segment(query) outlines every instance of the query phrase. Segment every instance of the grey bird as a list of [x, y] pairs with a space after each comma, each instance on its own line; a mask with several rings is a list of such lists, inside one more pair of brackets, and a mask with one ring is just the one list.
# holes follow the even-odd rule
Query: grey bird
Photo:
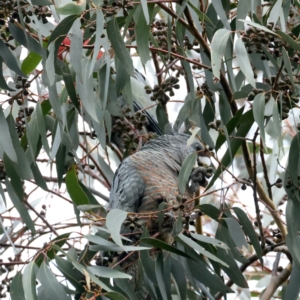
[[[110, 209], [118, 208], [127, 212], [133, 212], [140, 213], [157, 211], [160, 203], [165, 201], [168, 206], [178, 205], [181, 197], [187, 200], [192, 199], [194, 193], [199, 187], [207, 185], [207, 179], [211, 175], [206, 167], [199, 166], [192, 171], [185, 195], [180, 195], [178, 187], [178, 175], [186, 156], [197, 151], [199, 160], [206, 165], [211, 161], [205, 155], [206, 150], [200, 141], [196, 139], [188, 147], [187, 142], [190, 136], [186, 134], [173, 134], [163, 135], [151, 140], [142, 147], [141, 150], [126, 158], [120, 165], [115, 174], [110, 195]], [[138, 264], [131, 261], [128, 265], [124, 264], [122, 266], [133, 278], [131, 282], [139, 300], [148, 299], [148, 293], [143, 283], [143, 279], [138, 269]], [[173, 236], [171, 234], [173, 222], [168, 219], [163, 226], [163, 233], [157, 237], [170, 244]], [[152, 220], [146, 219], [143, 224], [147, 226], [150, 233], [160, 232], [157, 219]], [[123, 225], [121, 233], [127, 233], [133, 229], [128, 226]]]

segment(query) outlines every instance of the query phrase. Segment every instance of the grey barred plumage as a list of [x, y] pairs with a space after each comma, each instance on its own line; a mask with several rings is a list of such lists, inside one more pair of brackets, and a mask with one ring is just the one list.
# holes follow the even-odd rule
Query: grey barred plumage
[[[125, 159], [116, 171], [114, 178], [110, 196], [110, 209], [117, 208], [129, 212], [143, 213], [144, 212], [153, 212], [157, 211], [159, 204], [163, 201], [170, 205], [177, 205], [179, 197], [178, 180], [178, 175], [184, 160], [189, 154], [205, 150], [204, 146], [196, 138], [188, 147], [187, 142], [190, 136], [186, 134], [174, 134], [172, 135], [163, 135], [146, 143], [139, 151]], [[137, 272], [138, 268], [138, 263], [132, 263], [132, 259], [126, 271], [133, 276], [132, 285], [139, 299], [147, 299], [147, 293], [140, 272]], [[206, 169], [198, 166], [197, 173], [193, 172], [197, 184], [189, 186], [184, 196], [186, 200], [192, 199], [195, 186], [197, 187], [206, 185]], [[170, 242], [171, 233], [170, 222], [167, 229], [164, 234], [158, 236], [166, 242]], [[157, 222], [151, 222], [147, 221], [148, 230], [152, 232], [159, 232]], [[123, 224], [122, 233], [126, 233], [131, 230]]]

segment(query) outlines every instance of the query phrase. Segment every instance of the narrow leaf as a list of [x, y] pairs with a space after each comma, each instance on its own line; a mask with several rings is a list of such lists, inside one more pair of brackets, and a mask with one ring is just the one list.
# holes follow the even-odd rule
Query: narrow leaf
[[23, 77], [26, 77], [26, 75], [22, 72], [17, 63], [17, 60], [3, 41], [4, 40], [0, 40], [0, 58], [1, 56], [3, 60], [6, 65], [12, 70], [19, 75]]
[[209, 252], [207, 251], [201, 246], [190, 238], [182, 234], [180, 234], [179, 233], [178, 238], [193, 249], [201, 254], [206, 256], [206, 257], [219, 263], [227, 267], [229, 266], [224, 262]]
[[250, 63], [247, 51], [243, 42], [241, 39], [242, 38], [238, 38], [235, 44], [236, 55], [238, 64], [241, 70], [245, 76], [248, 82], [255, 88], [256, 86], [254, 77], [252, 67]]
[[168, 297], [166, 291], [165, 283], [163, 275], [163, 269], [164, 265], [163, 258], [163, 254], [161, 253], [159, 253], [156, 260], [155, 265], [155, 271], [157, 279], [159, 290], [161, 294], [163, 300], [168, 300]]
[[12, 140], [7, 122], [6, 121], [2, 108], [0, 110], [0, 123], [1, 133], [0, 146], [0, 150], [2, 147], [2, 149], [12, 161], [16, 163], [17, 161], [17, 157]]
[[15, 207], [19, 213], [23, 221], [31, 231], [34, 235], [35, 233], [35, 228], [34, 223], [31, 218], [25, 206], [24, 205], [20, 200], [16, 194], [10, 181], [6, 177], [5, 182], [9, 196]]
[[25, 267], [22, 279], [22, 282], [25, 296], [27, 300], [39, 300], [37, 299], [36, 288], [36, 284], [35, 269], [34, 271], [35, 266], [35, 262], [33, 261], [32, 261]]
[[192, 233], [191, 232], [191, 236], [195, 239], [201, 242], [210, 244], [214, 246], [222, 248], [226, 250], [230, 249], [229, 248], [225, 243], [217, 239], [211, 237], [198, 234]]
[[177, 248], [174, 247], [162, 241], [152, 238], [143, 238], [140, 240], [148, 244], [157, 248], [165, 250], [187, 258], [192, 259], [191, 257], [182, 251]]
[[179, 192], [182, 194], [184, 194], [193, 168], [195, 166], [197, 153], [192, 153], [186, 157], [184, 161], [180, 170], [178, 178], [178, 182]]
[[118, 58], [121, 64], [123, 64], [125, 70], [130, 76], [134, 76], [134, 72], [133, 63], [130, 54], [127, 49], [126, 50], [125, 44], [120, 33], [120, 31], [115, 18], [112, 18], [108, 23], [107, 32], [116, 55]]
[[38, 278], [45, 292], [45, 294], [50, 295], [52, 299], [63, 300], [71, 300], [70, 296], [67, 295], [63, 287], [58, 281], [53, 273], [49, 268], [45, 261], [44, 260], [40, 267], [38, 275]]
[[224, 219], [227, 225], [232, 238], [239, 250], [243, 251], [248, 251], [248, 245], [246, 241], [245, 237], [240, 225], [235, 219], [231, 218], [226, 218]]
[[76, 168], [74, 164], [71, 169], [68, 171], [65, 179], [66, 183], [67, 189], [73, 202], [77, 205], [89, 204], [89, 200], [88, 198], [82, 189], [79, 184], [78, 179], [76, 175]]
[[40, 62], [42, 58], [40, 55], [33, 52], [30, 52], [27, 56], [23, 61], [21, 67], [22, 72], [27, 75], [34, 71]]
[[22, 276], [23, 278], [21, 271], [19, 271], [13, 278], [12, 282], [11, 282], [9, 291], [10, 291], [11, 300], [25, 300], [24, 289], [23, 290], [22, 280]]
[[264, 93], [260, 93], [256, 95], [253, 102], [253, 113], [255, 122], [258, 124], [260, 131], [260, 135], [263, 142], [265, 145], [265, 118], [264, 114], [265, 110], [265, 95]]
[[256, 233], [252, 225], [252, 224], [246, 214], [243, 210], [237, 207], [233, 207], [232, 210], [234, 211], [238, 218], [240, 222], [243, 227], [243, 229], [248, 236], [258, 256], [261, 263], [262, 266], [263, 264], [263, 259], [262, 261], [263, 252]]
[[93, 273], [95, 275], [106, 278], [124, 278], [131, 279], [132, 277], [132, 276], [127, 274], [108, 267], [96, 266], [88, 266], [87, 269]]
[[220, 29], [214, 34], [213, 39], [211, 44], [212, 52], [212, 68], [214, 76], [219, 79], [220, 78], [221, 62], [221, 57], [225, 54], [227, 42], [230, 37], [231, 32], [229, 30], [225, 29]]

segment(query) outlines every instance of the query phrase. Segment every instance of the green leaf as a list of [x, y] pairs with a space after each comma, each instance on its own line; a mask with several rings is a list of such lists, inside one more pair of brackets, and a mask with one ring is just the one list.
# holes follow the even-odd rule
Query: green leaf
[[221, 217], [221, 211], [213, 205], [209, 204], [203, 204], [199, 206], [199, 209], [207, 215], [218, 222], [220, 217]]
[[204, 248], [190, 238], [182, 234], [179, 234], [178, 237], [179, 239], [196, 251], [210, 259], [219, 263], [227, 267], [229, 266], [223, 261], [221, 260], [220, 259], [204, 249]]
[[76, 289], [76, 291], [80, 292], [84, 292], [84, 288], [79, 282], [82, 276], [80, 272], [76, 270], [74, 270], [74, 267], [72, 263], [67, 260], [64, 259], [59, 256], [55, 256], [55, 261], [59, 270], [61, 271], [66, 278]]
[[[225, 251], [224, 249], [218, 248], [217, 252], [217, 256], [224, 261], [229, 265], [229, 267], [225, 267], [221, 265], [221, 267], [224, 271], [234, 283], [241, 287], [246, 288], [248, 287], [247, 281], [237, 265], [237, 264], [233, 256], [232, 251]], [[221, 230], [225, 227], [221, 226], [218, 229], [216, 234], [216, 238], [223, 240], [225, 239], [223, 235], [224, 230]]]
[[194, 166], [195, 166], [196, 161], [197, 153], [190, 153], [185, 159], [179, 172], [178, 179], [178, 185], [180, 194], [184, 194], [187, 186], [188, 180], [189, 182], [190, 175]]
[[110, 292], [103, 294], [108, 298], [114, 300], [127, 300], [122, 294], [115, 292]]
[[22, 72], [27, 75], [34, 71], [40, 62], [42, 58], [40, 55], [33, 52], [30, 52], [27, 56], [23, 61], [21, 67]]
[[[293, 74], [291, 65], [289, 56], [287, 52], [283, 46], [281, 53], [283, 54], [283, 57], [284, 65], [288, 73], [289, 78], [294, 88], [296, 88], [293, 77]], [[280, 2], [279, 0], [278, 2]]]
[[226, 250], [230, 249], [229, 248], [225, 243], [217, 239], [211, 237], [198, 234], [192, 233], [191, 234], [192, 238], [193, 238], [201, 242], [210, 244], [211, 245], [222, 248]]
[[11, 182], [10, 182], [7, 177], [5, 180], [6, 187], [11, 200], [13, 203], [15, 208], [16, 208], [20, 215], [23, 221], [31, 231], [34, 235], [35, 233], [35, 228], [34, 223], [31, 218], [26, 208], [23, 203], [21, 203], [20, 199], [19, 199], [14, 190]]
[[15, 167], [14, 169], [13, 164], [5, 153], [4, 152], [3, 160], [5, 168], [7, 174], [7, 178], [10, 178], [13, 189], [16, 194], [16, 195], [20, 201], [23, 201], [24, 193], [23, 185], [21, 179], [17, 173]]
[[[300, 291], [299, 279], [300, 277], [300, 270], [298, 269], [296, 264], [293, 264], [292, 269], [291, 275], [286, 289], [284, 300], [297, 299], [298, 299]], [[13, 298], [12, 300], [14, 300]]]
[[92, 281], [97, 284], [101, 287], [108, 291], [112, 291], [111, 290], [105, 283], [101, 281], [92, 273], [84, 266], [79, 263], [74, 259], [69, 254], [64, 251], [59, 247], [57, 245], [53, 244], [52, 246], [56, 251], [60, 251], [61, 252], [67, 257], [70, 262], [72, 262], [73, 266], [78, 270], [84, 275], [88, 274]]
[[70, 62], [77, 76], [81, 82], [83, 81], [82, 76], [81, 63], [83, 48], [83, 35], [82, 35], [80, 19], [76, 19], [71, 29], [70, 44], [71, 42], [72, 47], [70, 47]]
[[0, 126], [1, 130], [0, 149], [1, 149], [5, 152], [10, 159], [12, 161], [16, 163], [18, 162], [17, 157], [12, 140], [7, 122], [6, 121], [2, 108], [0, 110]]
[[88, 247], [92, 250], [101, 251], [123, 251], [123, 249], [124, 248], [120, 247], [114, 243], [96, 235], [85, 235], [84, 237], [88, 240], [97, 245], [91, 245]]
[[103, 173], [108, 182], [112, 185], [114, 176], [114, 173], [111, 168], [98, 152], [97, 153], [98, 163], [99, 163], [101, 170]]
[[264, 93], [260, 93], [256, 95], [253, 101], [253, 113], [255, 122], [258, 124], [260, 131], [260, 135], [263, 142], [265, 145], [265, 118], [264, 114], [265, 110], [265, 95]]
[[95, 275], [106, 278], [124, 278], [131, 279], [132, 277], [132, 276], [125, 273], [121, 272], [118, 271], [108, 267], [96, 266], [88, 266], [87, 269], [93, 273]]
[[159, 289], [163, 300], [168, 300], [168, 297], [166, 291], [165, 282], [163, 274], [164, 263], [163, 258], [163, 254], [160, 252], [157, 257], [155, 264], [155, 271], [157, 279]]
[[9, 291], [10, 291], [11, 300], [25, 300], [24, 290], [22, 284], [22, 274], [20, 270], [13, 278], [12, 282], [11, 282]]
[[24, 290], [24, 294], [27, 300], [39, 300], [37, 299], [36, 288], [36, 284], [35, 267], [35, 263], [36, 262], [32, 261], [25, 267], [23, 274], [22, 281], [23, 288]]
[[278, 103], [279, 102], [275, 101], [273, 107], [273, 112], [272, 114], [273, 118], [274, 128], [277, 138], [279, 148], [281, 148], [283, 147], [282, 130], [282, 120], [280, 117], [280, 115], [278, 109]]
[[236, 56], [238, 64], [241, 70], [245, 76], [248, 82], [249, 82], [255, 89], [256, 85], [253, 72], [252, 67], [250, 63], [247, 51], [243, 42], [241, 39], [242, 38], [238, 38], [235, 45], [236, 52]]
[[[192, 276], [192, 280], [196, 280], [203, 284], [215, 292], [223, 292], [230, 291], [230, 288], [225, 285], [220, 279], [217, 275], [211, 272], [212, 270], [208, 267], [207, 263], [202, 260], [200, 261], [194, 262], [190, 260], [187, 260], [187, 266], [185, 266], [185, 270], [189, 268], [191, 275], [189, 278], [190, 282]], [[191, 252], [195, 252], [193, 249], [186, 245], [185, 250], [189, 255]], [[207, 290], [205, 289], [207, 295], [209, 295]], [[204, 287], [200, 285], [200, 288], [203, 289]], [[209, 299], [213, 299], [212, 295]], [[193, 286], [194, 288], [194, 283]]]
[[50, 295], [52, 299], [63, 300], [71, 300], [70, 296], [67, 295], [63, 287], [58, 281], [53, 273], [49, 268], [46, 262], [44, 260], [40, 267], [38, 274], [38, 279], [40, 282], [45, 292], [45, 294]]
[[133, 63], [130, 54], [126, 48], [124, 42], [120, 33], [120, 31], [115, 18], [112, 18], [108, 23], [107, 32], [116, 56], [118, 57], [120, 63], [124, 66], [124, 70], [126, 71], [128, 75], [134, 77], [134, 72]]
[[26, 76], [21, 70], [19, 67], [15, 57], [14, 56], [6, 45], [3, 41], [4, 40], [0, 40], [0, 58], [1, 56], [3, 60], [6, 65], [12, 70], [19, 75], [23, 77], [27, 77]]
[[96, 208], [103, 207], [99, 204], [93, 205], [87, 204], [89, 205], [81, 205], [77, 206], [77, 209], [84, 212], [87, 211], [89, 211]]
[[59, 14], [64, 15], [78, 15], [82, 13], [85, 10], [86, 6], [86, 0], [78, 0], [66, 4], [66, 5], [59, 7], [56, 6], [56, 10]]
[[299, 235], [300, 227], [299, 217], [300, 213], [300, 203], [297, 198], [293, 200], [290, 198], [287, 204], [286, 209], [286, 216], [288, 233], [286, 241], [287, 242], [287, 246], [292, 256], [293, 260], [293, 262], [297, 267], [300, 271], [300, 239]]
[[49, 157], [50, 157], [50, 150], [47, 137], [47, 133], [45, 121], [44, 115], [42, 109], [42, 107], [40, 103], [38, 103], [36, 107], [36, 112], [37, 120], [39, 131], [41, 138], [43, 146], [45, 150]]
[[78, 205], [89, 204], [89, 200], [88, 198], [80, 186], [78, 182], [78, 179], [76, 175], [76, 167], [74, 164], [71, 169], [68, 171], [65, 179], [68, 192], [69, 193], [71, 198], [75, 205]]
[[169, 124], [168, 116], [162, 106], [160, 102], [157, 106], [156, 111], [157, 118], [159, 126], [162, 132], [166, 132], [165, 131], [167, 124]]
[[170, 252], [187, 258], [192, 259], [190, 256], [178, 249], [162, 241], [152, 238], [142, 238], [141, 241], [150, 245], [157, 248], [165, 250]]
[[223, 2], [220, 0], [216, 0], [212, 2], [212, 4], [214, 8], [217, 13], [219, 18], [222, 22], [224, 26], [227, 30], [231, 30], [231, 28], [226, 14], [225, 10], [223, 6]]
[[288, 164], [286, 172], [286, 176], [289, 175], [291, 179], [293, 185], [298, 186], [298, 177], [299, 163], [300, 163], [299, 159], [300, 147], [300, 133], [298, 132], [293, 138], [291, 143], [289, 153]]
[[171, 257], [171, 273], [173, 277], [176, 284], [176, 287], [178, 291], [178, 295], [179, 295], [181, 300], [186, 299], [187, 287], [187, 283], [185, 275], [185, 271], [182, 265], [176, 260]]
[[[149, 35], [150, 33], [149, 28], [149, 23], [148, 8], [146, 3], [146, 6], [147, 10], [145, 13], [144, 8], [143, 3], [147, 1], [144, 0], [142, 2], [141, 0], [142, 6], [137, 7], [134, 13], [134, 18], [136, 25], [136, 40], [138, 53], [139, 53], [142, 64], [144, 65], [150, 60], [149, 47]], [[148, 19], [148, 20], [145, 19], [145, 14], [146, 12]]]
[[128, 213], [119, 209], [113, 209], [107, 214], [106, 221], [106, 226], [109, 231], [110, 231], [112, 238], [116, 244], [122, 248], [124, 247], [121, 238], [120, 233], [121, 227], [126, 218]]
[[80, 110], [80, 104], [78, 99], [77, 96], [76, 90], [74, 86], [74, 81], [68, 65], [65, 65], [63, 69], [63, 77], [65, 84], [66, 89], [71, 100], [73, 104], [77, 109], [79, 112]]
[[238, 20], [252, 26], [260, 29], [264, 31], [273, 35], [277, 35], [272, 31], [270, 30], [266, 27], [252, 21], [248, 20]]
[[[55, 51], [55, 42], [52, 42], [48, 44], [48, 51], [49, 53], [47, 59], [45, 63], [44, 70], [46, 71], [50, 87], [51, 86], [53, 86], [55, 82], [56, 77], [55, 70], [55, 61], [57, 58]], [[54, 106], [53, 108], [55, 108]]]
[[278, 0], [272, 3], [274, 4], [273, 6], [269, 16], [268, 21], [269, 23], [273, 22], [275, 25], [277, 22], [279, 17], [282, 12], [282, 0]]
[[246, 241], [245, 237], [240, 225], [235, 219], [231, 218], [226, 218], [224, 219], [227, 225], [232, 238], [239, 250], [244, 251], [242, 250], [248, 249], [248, 245]]
[[[46, 58], [46, 51], [41, 45], [38, 41], [29, 34], [27, 32], [24, 28], [21, 28], [15, 25], [15, 23], [9, 22], [9, 31], [12, 36], [22, 45], [30, 51], [29, 56], [31, 52], [32, 53], [41, 57]], [[33, 59], [36, 56], [32, 56]]]
[[275, 31], [277, 35], [278, 35], [288, 44], [294, 49], [300, 51], [300, 45], [291, 37], [285, 33], [281, 31], [277, 30]]
[[213, 22], [212, 22], [206, 14], [201, 11], [196, 7], [189, 1], [188, 4], [195, 12], [198, 16], [201, 23], [208, 22], [214, 26]]
[[52, 33], [48, 41], [48, 47], [54, 41], [58, 41], [58, 44], [60, 44], [56, 47], [58, 51], [58, 47], [61, 43], [71, 28], [74, 22], [78, 17], [79, 16], [70, 15], [62, 20], [55, 28]]
[[233, 138], [231, 144], [230, 143], [231, 150], [231, 154], [230, 156], [230, 151], [228, 149], [222, 159], [221, 164], [222, 164], [216, 171], [213, 177], [206, 188], [207, 190], [213, 185], [216, 180], [220, 175], [222, 171], [223, 170], [229, 166], [232, 162], [231, 157], [234, 157], [241, 145], [244, 141], [244, 139], [252, 126], [253, 122], [252, 120], [247, 120], [247, 122], [242, 124], [241, 125], [238, 130], [235, 136], [241, 138]]
[[11, 138], [13, 143], [14, 149], [16, 153], [18, 161], [17, 163], [13, 162], [12, 163], [13, 166], [16, 172], [17, 172], [21, 179], [25, 179], [29, 180], [33, 178], [33, 175], [31, 171], [29, 163], [23, 148], [21, 147], [19, 138], [17, 133], [15, 129], [15, 122], [12, 115], [10, 113], [7, 119], [7, 120], [9, 127]]
[[[62, 247], [67, 241], [71, 233], [66, 233], [61, 235], [60, 235], [51, 241], [52, 245], [56, 244], [56, 246]], [[57, 252], [57, 250], [53, 247], [51, 247], [47, 252], [46, 250], [46, 254], [49, 260], [53, 260], [54, 259]], [[43, 254], [39, 254], [37, 258], [35, 260], [36, 265], [39, 266], [40, 266], [45, 259], [45, 253], [41, 253]]]
[[244, 28], [244, 24], [240, 21], [238, 20], [242, 19], [242, 20], [246, 19], [248, 11], [250, 11], [251, 7], [251, 2], [247, 0], [240, 0], [238, 3], [236, 17], [236, 30], [243, 30]]
[[243, 229], [248, 236], [256, 252], [261, 263], [261, 265], [263, 265], [263, 261], [262, 256], [263, 256], [263, 252], [256, 233], [253, 227], [251, 222], [244, 211], [241, 209], [237, 207], [233, 207], [232, 210], [234, 211], [238, 218], [243, 228]]
[[220, 79], [221, 61], [221, 57], [225, 54], [227, 42], [231, 35], [231, 31], [230, 31], [226, 29], [220, 29], [214, 34], [213, 39], [211, 45], [212, 52], [211, 56], [213, 73], [216, 78]]
[[34, 5], [45, 6], [49, 5], [53, 5], [53, 3], [51, 1], [47, 0], [31, 0], [31, 3]]
[[[6, 80], [3, 75], [3, 71], [1, 72], [0, 73], [0, 88], [6, 90], [10, 91], [14, 91], [14, 89], [10, 88], [7, 84]], [[3, 70], [3, 65], [2, 67], [3, 61], [1, 57], [0, 55], [0, 69]]]
[[101, 37], [103, 33], [104, 24], [105, 18], [101, 9], [97, 9], [96, 12], [96, 29], [95, 36], [94, 49], [91, 62], [90, 64], [89, 75], [90, 77], [93, 72], [95, 65], [99, 52], [101, 44]]

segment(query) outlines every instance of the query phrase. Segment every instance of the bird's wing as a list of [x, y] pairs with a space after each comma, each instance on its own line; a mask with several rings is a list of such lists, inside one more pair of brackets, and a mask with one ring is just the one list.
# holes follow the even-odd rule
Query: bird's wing
[[139, 174], [135, 168], [130, 165], [127, 161], [124, 161], [119, 167], [116, 171], [110, 196], [110, 205], [111, 209], [117, 208], [129, 212], [137, 212], [142, 197], [144, 192], [145, 186], [144, 180]]

